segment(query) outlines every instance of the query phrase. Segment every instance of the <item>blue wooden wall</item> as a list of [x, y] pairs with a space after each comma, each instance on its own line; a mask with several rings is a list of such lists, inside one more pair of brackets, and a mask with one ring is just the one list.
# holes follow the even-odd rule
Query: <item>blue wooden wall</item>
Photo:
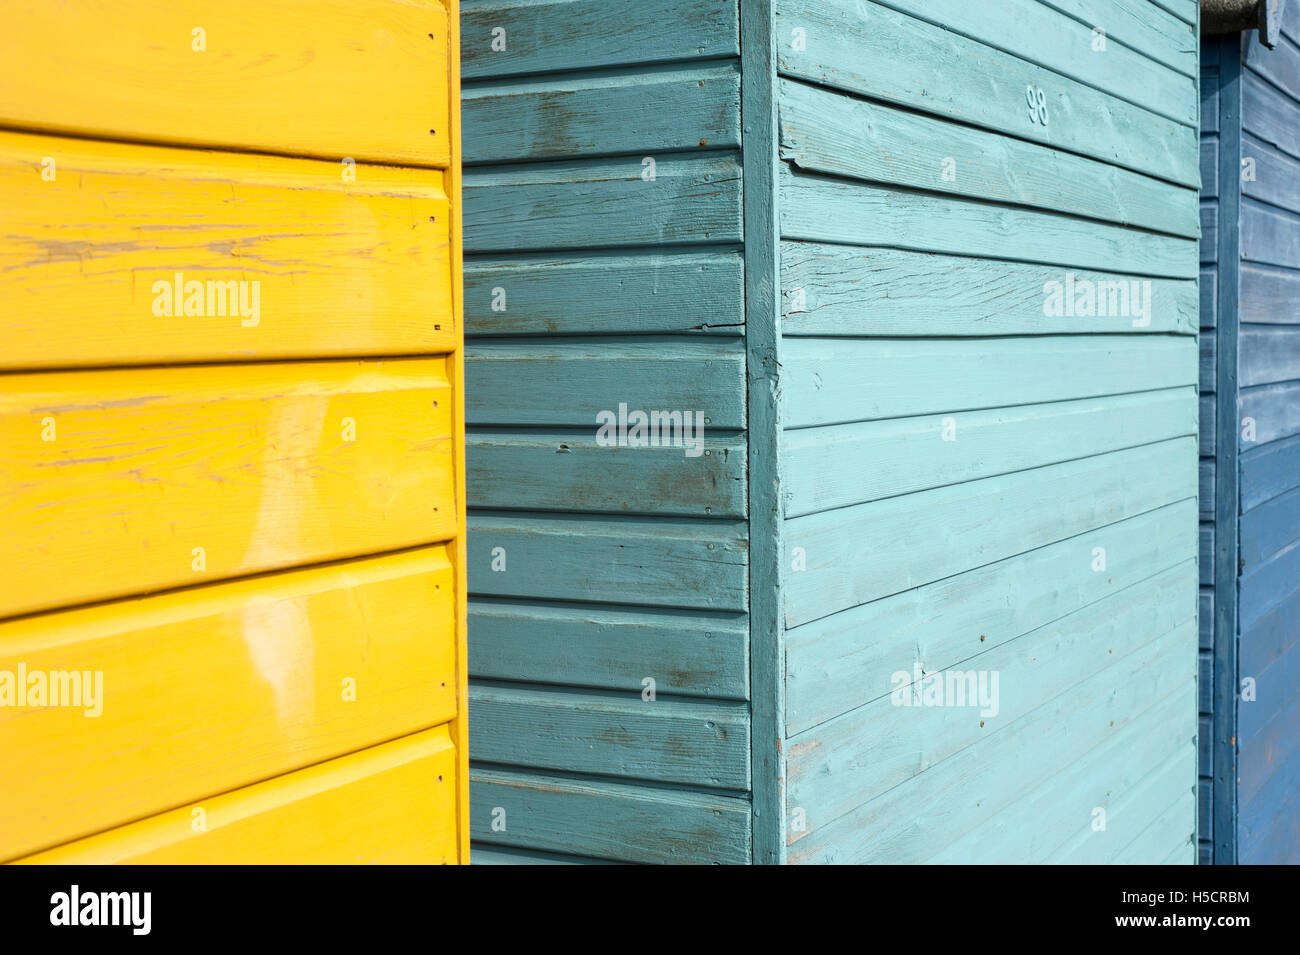
[[[1223, 154], [1202, 159], [1218, 169], [1217, 190], [1207, 183], [1205, 204], [1219, 233], [1202, 257], [1228, 289], [1219, 297], [1217, 346], [1208, 355], [1221, 386], [1215, 402], [1219, 436], [1236, 451], [1235, 494], [1217, 495], [1212, 530], [1217, 560], [1230, 562], [1216, 570], [1214, 590], [1203, 597], [1234, 611], [1214, 615], [1212, 693], [1202, 692], [1202, 708], [1216, 727], [1216, 744], [1203, 758], [1202, 814], [1213, 826], [1211, 843], [1203, 842], [1202, 860], [1223, 863], [1300, 863], [1300, 215], [1300, 3], [1290, 0], [1283, 7], [1282, 34], [1273, 51], [1261, 46], [1255, 33], [1205, 41], [1206, 79], [1216, 85], [1203, 117], [1203, 148]], [[1217, 98], [1217, 113], [1208, 107]]]
[[[1196, 832], [1198, 301], [1198, 65], [1195, 0], [743, 0], [464, 0], [463, 11], [468, 408], [472, 822], [476, 861], [818, 862], [1193, 861]], [[595, 415], [623, 404], [647, 410], [697, 409], [708, 416], [707, 453], [597, 446]], [[894, 706], [892, 675], [923, 674], [997, 673], [999, 708]], [[1149, 309], [1086, 315], [1051, 310], [1050, 288], [1134, 282]]]

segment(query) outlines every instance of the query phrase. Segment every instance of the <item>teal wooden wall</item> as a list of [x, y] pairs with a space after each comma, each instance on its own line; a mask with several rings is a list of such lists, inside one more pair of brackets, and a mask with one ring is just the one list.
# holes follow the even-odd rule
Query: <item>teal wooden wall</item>
[[1202, 254], [1230, 293], [1219, 298], [1217, 347], [1208, 357], [1222, 386], [1215, 402], [1219, 438], [1233, 454], [1230, 494], [1217, 495], [1213, 523], [1217, 568], [1211, 599], [1232, 611], [1215, 615], [1213, 692], [1203, 693], [1202, 708], [1216, 728], [1216, 746], [1202, 754], [1202, 818], [1213, 826], [1212, 841], [1203, 843], [1203, 862], [1300, 863], [1300, 3], [1290, 0], [1283, 5], [1281, 37], [1272, 51], [1261, 46], [1255, 33], [1206, 41], [1207, 81], [1213, 81], [1220, 109], [1202, 120], [1205, 148], [1219, 150], [1217, 188], [1205, 187], [1203, 204], [1214, 210], [1215, 240]]
[[[658, 0], [633, 4], [574, 0], [467, 0], [463, 7], [470, 516], [472, 825], [477, 861], [823, 862], [1194, 861], [1196, 830], [1198, 495], [1198, 59], [1194, 0], [885, 0]], [[623, 402], [631, 408], [704, 411], [709, 454], [596, 446], [594, 416]], [[1000, 708], [894, 706], [892, 676], [920, 664], [923, 674], [997, 673]], [[1118, 315], [1051, 314], [1050, 282], [1137, 282], [1151, 308]], [[644, 678], [655, 679], [656, 701], [641, 698]]]

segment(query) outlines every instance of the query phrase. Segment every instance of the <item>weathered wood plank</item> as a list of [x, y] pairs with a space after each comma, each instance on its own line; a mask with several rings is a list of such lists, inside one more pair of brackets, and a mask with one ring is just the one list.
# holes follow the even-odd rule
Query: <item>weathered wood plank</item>
[[[1244, 194], [1265, 203], [1292, 212], [1300, 212], [1300, 159], [1288, 155], [1250, 135], [1244, 135], [1243, 140], [1243, 171], [1241, 183]], [[1300, 103], [1295, 110], [1293, 122], [1300, 120]]]
[[[898, 647], [889, 664], [904, 677], [894, 677], [895, 691], [787, 740], [786, 784], [789, 804], [805, 809], [812, 830], [819, 820], [833, 820], [998, 732], [1014, 732], [1016, 722], [1094, 675], [1107, 671], [1135, 640], [1168, 632], [1193, 617], [1194, 606], [1189, 596], [1196, 571], [1189, 560], [1010, 641], [973, 656], [951, 670], [929, 670], [910, 646]], [[985, 681], [999, 673], [999, 691], [985, 699], [976, 695], [973, 685], [961, 705], [900, 705], [898, 695], [919, 692], [911, 678], [914, 665], [921, 662], [925, 676], [943, 680], [948, 672], [979, 673]]]
[[1198, 497], [1201, 520], [1213, 521], [1214, 517], [1215, 495], [1215, 472], [1216, 462], [1211, 458], [1202, 458], [1199, 463]]
[[961, 339], [881, 340], [790, 339], [783, 344], [784, 391], [787, 405], [786, 427], [795, 428], [926, 414], [954, 415], [961, 411], [1120, 394], [1136, 389], [1172, 388], [1196, 384], [1198, 347], [1191, 337], [1154, 336], [1136, 341], [1127, 337], [1091, 335], [1053, 338], [994, 338], [973, 342]]
[[1216, 425], [1218, 410], [1214, 395], [1202, 395], [1199, 400], [1200, 409], [1199, 418], [1199, 443], [1201, 456], [1213, 457], [1216, 452]]
[[[1261, 674], [1293, 648], [1300, 636], [1300, 584], [1293, 584], [1291, 592], [1287, 594], [1248, 628], [1242, 631], [1239, 644], [1241, 673], [1253, 676]], [[1282, 702], [1279, 696], [1273, 703]]]
[[1240, 385], [1244, 387], [1300, 379], [1300, 325], [1272, 327], [1241, 327], [1239, 334]]
[[[1197, 401], [1191, 387], [1126, 395], [959, 413], [954, 416], [924, 416], [796, 430], [784, 435], [782, 484], [788, 518], [830, 509], [1036, 467], [1197, 433]], [[950, 440], [945, 429], [952, 427]]]
[[0, 582], [0, 615], [16, 614], [447, 540], [456, 534], [451, 395], [445, 360], [441, 359], [182, 367], [9, 375], [0, 398], [0, 510], [11, 515], [0, 538], [0, 564], [9, 569]]
[[689, 457], [676, 447], [603, 447], [598, 444], [593, 430], [577, 432], [471, 433], [467, 435], [468, 503], [470, 507], [577, 512], [613, 512], [625, 514], [736, 517], [746, 516], [745, 492], [747, 448], [743, 435], [714, 435], [698, 457]]
[[1300, 437], [1294, 437], [1266, 446], [1248, 447], [1241, 456], [1241, 507], [1243, 514], [1270, 499], [1286, 492], [1297, 486], [1297, 477], [1300, 473]]
[[465, 252], [518, 252], [528, 250], [681, 245], [695, 243], [739, 242], [742, 237], [741, 208], [741, 168], [734, 155], [689, 156], [672, 154], [645, 158], [654, 161], [652, 180], [641, 178], [653, 169], [640, 157], [564, 161], [526, 166], [487, 166], [468, 169], [463, 182]]
[[1255, 426], [1255, 444], [1265, 444], [1292, 436], [1300, 433], [1300, 381], [1289, 382], [1242, 388], [1239, 399], [1239, 411], [1241, 419], [1252, 418]]
[[1217, 338], [1211, 335], [1206, 335], [1199, 338], [1200, 350], [1199, 370], [1198, 379], [1198, 389], [1202, 394], [1214, 392], [1216, 388], [1216, 374], [1215, 361]]
[[782, 237], [854, 245], [874, 245], [921, 251], [994, 258], [1113, 272], [1131, 272], [1151, 277], [1194, 278], [1198, 275], [1196, 241], [1143, 232], [1030, 209], [1000, 206], [970, 199], [894, 190], [852, 181], [798, 172], [783, 163], [780, 172]]
[[590, 606], [535, 603], [478, 598], [470, 605], [470, 625], [475, 635], [469, 646], [470, 675], [476, 678], [582, 686], [641, 693], [645, 677], [653, 678], [658, 693], [743, 700], [749, 697], [748, 631], [744, 617], [643, 609], [612, 609]]
[[[1190, 502], [1182, 501], [1126, 520], [808, 623], [786, 633], [786, 720], [792, 735], [890, 693], [892, 673], [911, 668], [910, 654], [920, 659], [927, 673], [954, 667], [976, 654], [997, 647], [1187, 559], [1195, 552]], [[1098, 546], [1105, 552], [1105, 572], [1093, 572]]]
[[[1014, 135], [1022, 139], [1047, 143], [1193, 188], [1199, 186], [1195, 155], [1196, 129], [1132, 105], [1046, 69], [934, 25], [864, 0], [777, 0], [778, 70], [784, 74]], [[1026, 104], [1026, 87], [1044, 90], [1049, 124], [1042, 125]], [[1194, 85], [1187, 80], [1187, 105], [1195, 107]]]
[[[595, 857], [647, 863], [748, 864], [751, 858], [750, 807], [746, 799], [662, 788], [582, 780], [542, 774], [513, 772], [474, 767], [471, 771], [471, 828], [475, 839], [487, 844], [582, 854]], [[500, 820], [504, 828], [493, 827], [494, 818]]]
[[1218, 276], [1217, 266], [1202, 267], [1200, 274], [1200, 323], [1202, 328], [1215, 328], [1217, 324], [1218, 290], [1217, 286]]
[[1252, 200], [1244, 199], [1241, 208], [1241, 246], [1243, 259], [1254, 263], [1278, 266], [1292, 270], [1300, 270], [1300, 214], [1283, 211], [1269, 206], [1263, 206]]
[[584, 74], [469, 87], [462, 96], [462, 116], [466, 134], [463, 158], [466, 163], [507, 162], [636, 153], [640, 156], [705, 148], [740, 148], [740, 86], [738, 65], [733, 62], [692, 67], [649, 68], [614, 74]]
[[629, 254], [615, 253], [563, 257], [531, 257], [502, 259], [474, 256], [465, 263], [466, 335], [531, 335], [628, 334], [674, 332], [714, 332], [728, 336], [743, 332], [743, 257], [739, 251], [661, 251]]
[[1246, 632], [1269, 612], [1284, 603], [1294, 590], [1300, 577], [1300, 544], [1293, 544], [1241, 574], [1239, 587], [1240, 599], [1239, 618], [1241, 632]]
[[938, 765], [824, 825], [810, 828], [788, 849], [790, 863], [863, 863], [877, 861], [898, 864], [921, 861], [1067, 768], [1094, 747], [1121, 734], [1126, 726], [1152, 725], [1151, 715], [1173, 695], [1185, 714], [1196, 705], [1194, 663], [1187, 649], [1195, 638], [1193, 625], [1188, 624], [1158, 637], [1145, 629], [1134, 634], [1115, 663], [1021, 720], [968, 747]]
[[1130, 0], [1041, 0], [1046, 4], [1072, 16], [1091, 27], [1104, 30], [1108, 41], [1117, 41], [1188, 76], [1197, 76], [1198, 46], [1195, 28], [1152, 4]]
[[[455, 581], [445, 547], [440, 546], [0, 623], [0, 671], [88, 674], [78, 706], [0, 707], [0, 748], [25, 755], [21, 786], [9, 771], [0, 792], [0, 811], [7, 822], [0, 836], [0, 859], [14, 858], [304, 767], [447, 721], [457, 713], [455, 642], [445, 622], [454, 619]], [[341, 683], [355, 681], [351, 700]], [[200, 722], [187, 716], [200, 710], [208, 716]], [[99, 692], [88, 678], [98, 673]]]
[[748, 554], [747, 525], [742, 522], [672, 518], [653, 520], [609, 517], [594, 519], [553, 516], [543, 518], [481, 513], [469, 516], [468, 581], [471, 594], [745, 612], [748, 606]]
[[[1186, 438], [1004, 476], [1000, 476], [786, 521], [787, 567], [800, 555], [808, 569], [788, 575], [785, 617], [789, 628], [861, 604], [1052, 543], [1195, 495], [1195, 442]], [[1135, 484], [1131, 476], [1140, 473], [1151, 478]], [[862, 540], [871, 540], [871, 548], [863, 552]]]
[[1242, 75], [1242, 117], [1243, 129], [1291, 156], [1300, 158], [1300, 130], [1295, 121], [1296, 106], [1285, 94], [1247, 72]]
[[1218, 168], [1219, 164], [1219, 142], [1216, 136], [1202, 135], [1200, 149], [1200, 168], [1202, 185], [1200, 195], [1202, 200], [1217, 198], [1219, 186]]
[[1172, 70], [1120, 44], [1107, 42], [1099, 50], [1098, 39], [1091, 27], [1063, 14], [1039, 0], [999, 0], [996, 7], [972, 4], [965, 0], [881, 0], [882, 4], [1026, 61], [1182, 124], [1193, 126], [1197, 123], [1197, 87], [1191, 75]]
[[[38, 0], [15, 0], [5, 14], [17, 27], [0, 35], [0, 123], [107, 139], [131, 139], [262, 150], [339, 159], [349, 157], [392, 163], [447, 166], [451, 155], [447, 9], [436, 0], [377, 0], [361, 5], [345, 0], [317, 0], [307, 17], [296, 0], [231, 0], [215, 5], [198, 0], [177, 0], [162, 6], [150, 0], [69, 0], [55, 5]], [[382, 101], [382, 119], [374, 106]]]
[[1218, 260], [1218, 235], [1219, 213], [1218, 203], [1214, 199], [1201, 202], [1200, 212], [1202, 233], [1199, 248], [1200, 265], [1204, 266], [1216, 264]]
[[556, 688], [475, 685], [470, 688], [470, 744], [475, 760], [540, 770], [578, 772], [743, 791], [749, 788], [749, 719], [747, 707], [744, 703], [687, 701], [662, 698], [646, 701], [640, 690], [630, 693], [602, 693]]
[[[142, 146], [0, 132], [0, 274], [5, 346], [0, 365], [9, 369], [451, 352], [459, 334], [453, 314], [448, 202], [441, 172], [362, 165], [352, 167], [356, 182], [343, 181], [338, 163]], [[44, 156], [54, 161], [52, 182], [42, 179]]]
[[[788, 241], [781, 244], [782, 327], [786, 336], [930, 336], [1077, 333], [1195, 333], [1199, 300], [1195, 284], [1187, 280], [1143, 279], [1136, 276], [1076, 270], [1071, 280], [1057, 267], [881, 248]], [[1086, 303], [1085, 288], [1102, 289], [1106, 306], [1101, 314], [1065, 314], [1065, 308], [1049, 308], [1049, 298], [1057, 282], [1064, 302], [1066, 281], [1073, 281], [1071, 301]], [[1129, 314], [1120, 298], [1110, 306], [1110, 283], [1118, 282], [1131, 292], [1137, 281], [1142, 315]]]
[[[744, 354], [732, 340], [672, 340], [659, 338], [536, 342], [476, 341], [466, 349], [467, 420], [470, 425], [537, 426], [590, 428], [594, 437], [602, 410], [618, 415], [620, 403], [631, 411], [691, 411], [694, 431], [708, 449], [712, 431], [745, 427]], [[703, 430], [699, 430], [699, 414], [704, 416]]]
[[1241, 281], [1239, 313], [1241, 324], [1271, 324], [1300, 325], [1300, 272], [1252, 264], [1243, 263], [1241, 270]]
[[641, 0], [633, 7], [614, 9], [607, 0], [463, 0], [461, 7], [461, 72], [465, 79], [621, 65], [642, 64], [739, 55], [738, 5], [710, 0]]
[[1200, 233], [1195, 192], [1111, 165], [1003, 135], [877, 104], [789, 79], [779, 80], [780, 157], [807, 171], [1048, 210], [1195, 238]]

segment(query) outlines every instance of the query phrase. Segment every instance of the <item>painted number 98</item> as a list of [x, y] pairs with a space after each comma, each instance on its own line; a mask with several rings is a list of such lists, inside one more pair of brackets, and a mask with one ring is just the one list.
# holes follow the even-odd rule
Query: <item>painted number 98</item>
[[1028, 104], [1031, 121], [1046, 126], [1048, 122], [1047, 96], [1043, 89], [1030, 84], [1026, 90], [1026, 99]]

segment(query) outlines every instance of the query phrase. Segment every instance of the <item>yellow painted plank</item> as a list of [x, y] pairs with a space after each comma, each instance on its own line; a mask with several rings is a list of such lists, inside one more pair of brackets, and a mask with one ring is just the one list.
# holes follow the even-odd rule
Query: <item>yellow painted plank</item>
[[16, 857], [445, 722], [457, 714], [456, 582], [445, 546], [433, 547], [0, 623], [0, 692], [56, 685], [49, 673], [71, 674], [58, 698], [46, 688], [39, 700], [13, 696], [0, 707], [0, 752], [18, 756], [0, 762], [0, 860]]
[[454, 480], [454, 429], [446, 360], [436, 359], [229, 365], [7, 375], [0, 390], [0, 512], [6, 516], [0, 538], [0, 617], [447, 540], [462, 527]]
[[333, 163], [266, 156], [104, 143], [17, 133], [0, 133], [0, 351], [0, 368], [29, 368], [451, 352], [461, 337], [452, 310], [452, 289], [460, 283], [451, 261], [449, 204], [442, 171]]
[[5, 31], [0, 31], [0, 123], [104, 137], [237, 147], [295, 154], [445, 166], [449, 159], [448, 16], [437, 0], [187, 0], [8, 0], [4, 6]]
[[19, 861], [28, 864], [246, 864], [453, 863], [458, 861], [455, 827], [457, 771], [456, 751], [445, 727], [439, 727], [121, 827]]

